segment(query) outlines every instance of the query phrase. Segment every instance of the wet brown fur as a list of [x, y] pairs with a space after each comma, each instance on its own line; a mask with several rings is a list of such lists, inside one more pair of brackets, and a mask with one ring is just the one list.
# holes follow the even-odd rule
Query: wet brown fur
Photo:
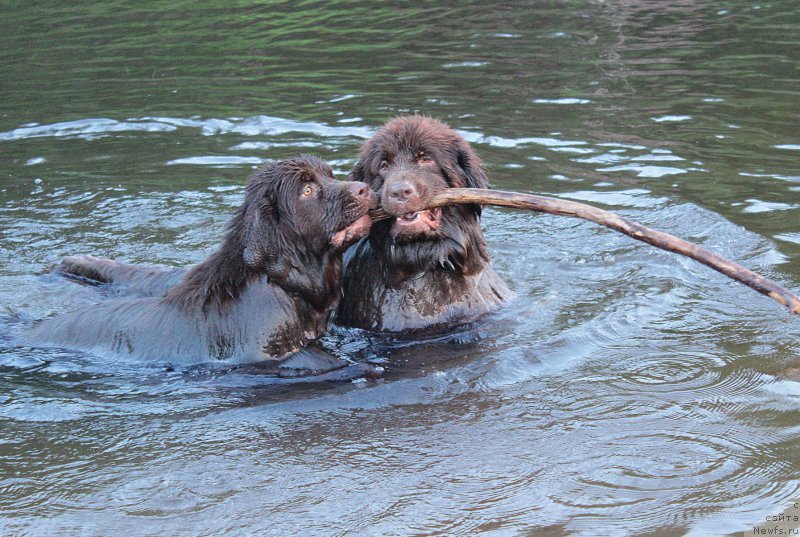
[[[382, 332], [444, 330], [456, 323], [469, 322], [497, 308], [511, 297], [512, 293], [491, 267], [490, 257], [480, 225], [481, 208], [473, 204], [443, 207], [439, 227], [414, 236], [402, 236], [393, 231], [394, 219], [374, 223], [369, 236], [353, 246], [346, 256], [343, 299], [337, 311], [336, 323]], [[488, 181], [481, 167], [481, 161], [464, 138], [442, 122], [421, 115], [394, 118], [376, 132], [362, 147], [350, 178], [369, 184], [374, 191], [382, 195], [383, 209], [396, 216], [424, 209], [435, 194], [446, 188], [488, 188]], [[408, 187], [411, 197], [401, 203], [389, 198], [399, 181]]]
[[[344, 296], [338, 307], [336, 320], [339, 324], [383, 332], [414, 330], [444, 331], [456, 323], [474, 320], [499, 307], [514, 295], [492, 268], [480, 221], [481, 209], [475, 205], [457, 205], [442, 208], [439, 229], [419, 236], [392, 236], [393, 220], [374, 223], [369, 237], [355, 244], [347, 253], [343, 281]], [[463, 137], [442, 122], [421, 115], [393, 118], [363, 144], [350, 179], [366, 182], [378, 194], [384, 196], [384, 208], [390, 212], [386, 198], [387, 187], [398, 181], [407, 181], [415, 188], [417, 197], [404, 208], [391, 207], [397, 217], [402, 210], [417, 210], [443, 188], [487, 188], [488, 182], [479, 158]], [[72, 256], [65, 259], [57, 270], [63, 274], [111, 284], [122, 293], [160, 296], [175, 284], [186, 269], [167, 270], [121, 264], [116, 261], [88, 256]], [[199, 302], [204, 289], [212, 289], [203, 281], [210, 273], [199, 273], [194, 291], [183, 296]], [[416, 156], [421, 150], [432, 161], [421, 165]], [[223, 299], [224, 286], [211, 295]], [[387, 162], [387, 170], [380, 170], [382, 161]], [[232, 270], [221, 265], [221, 270]]]
[[[342, 254], [351, 241], [332, 245], [332, 237], [345, 228], [358, 230], [353, 239], [365, 234], [369, 224], [363, 218], [375, 199], [365, 184], [335, 181], [328, 165], [314, 156], [269, 163], [253, 176], [246, 187], [245, 200], [232, 219], [221, 247], [205, 261], [184, 272], [181, 280], [167, 291], [164, 296], [110, 301], [55, 317], [36, 326], [29, 334], [30, 340], [74, 348], [106, 349], [114, 352], [179, 362], [198, 362], [211, 357], [246, 362], [282, 358], [323, 334], [339, 298]], [[100, 259], [91, 275], [114, 276], [114, 262]], [[122, 273], [135, 272], [121, 265]], [[156, 272], [163, 279], [166, 273]]]

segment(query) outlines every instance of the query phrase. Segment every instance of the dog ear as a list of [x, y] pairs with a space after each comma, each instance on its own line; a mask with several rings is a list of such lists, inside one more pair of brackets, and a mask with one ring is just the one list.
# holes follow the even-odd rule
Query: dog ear
[[282, 236], [284, 222], [280, 222], [278, 191], [282, 171], [281, 162], [269, 162], [251, 176], [245, 188], [245, 198], [237, 225], [239, 235], [243, 250], [242, 254], [245, 264], [252, 270], [267, 272], [275, 271], [278, 261], [279, 254], [284, 246]]
[[246, 209], [244, 219], [243, 242], [244, 246], [243, 257], [247, 266], [255, 270], [266, 270], [269, 265], [274, 262], [277, 252], [276, 238], [277, 216], [273, 201], [266, 199], [262, 199]]
[[489, 187], [488, 179], [481, 167], [482, 163], [480, 159], [468, 144], [463, 140], [457, 149], [457, 163], [466, 187], [469, 188], [479, 188], [484, 189]]

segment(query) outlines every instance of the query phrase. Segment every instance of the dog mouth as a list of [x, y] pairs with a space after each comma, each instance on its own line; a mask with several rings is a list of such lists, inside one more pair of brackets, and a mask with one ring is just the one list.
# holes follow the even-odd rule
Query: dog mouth
[[397, 217], [390, 233], [395, 237], [406, 236], [413, 236], [435, 231], [439, 228], [441, 221], [441, 208], [433, 208], [414, 212], [409, 212]]
[[335, 248], [347, 247], [357, 240], [367, 235], [370, 230], [372, 222], [370, 216], [365, 214], [357, 219], [346, 227], [334, 233], [330, 238], [331, 245]]

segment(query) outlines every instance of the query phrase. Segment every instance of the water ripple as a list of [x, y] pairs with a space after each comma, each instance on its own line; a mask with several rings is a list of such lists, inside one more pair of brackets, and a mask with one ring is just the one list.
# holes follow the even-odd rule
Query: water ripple
[[91, 118], [45, 125], [26, 126], [0, 133], [0, 141], [11, 141], [45, 137], [74, 137], [88, 139], [95, 139], [116, 133], [129, 131], [162, 132], [174, 131], [180, 128], [197, 128], [206, 136], [234, 133], [250, 136], [277, 136], [293, 133], [311, 134], [324, 138], [349, 138], [365, 139], [372, 135], [373, 129], [355, 126], [328, 125], [318, 122], [305, 122], [263, 115], [244, 118], [214, 119], [155, 117], [132, 118], [124, 121], [104, 118]]
[[104, 118], [88, 118], [74, 121], [56, 123], [48, 125], [41, 125], [22, 127], [6, 132], [0, 132], [0, 140], [9, 141], [45, 137], [78, 137], [86, 139], [93, 139], [113, 133], [132, 131], [160, 132], [173, 131], [177, 128], [165, 122], [159, 121], [136, 120], [120, 121]]

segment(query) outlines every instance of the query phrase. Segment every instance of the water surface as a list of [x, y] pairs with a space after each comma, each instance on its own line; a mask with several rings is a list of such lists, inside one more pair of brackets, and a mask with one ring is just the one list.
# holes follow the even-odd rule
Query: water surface
[[338, 535], [717, 535], [749, 530], [800, 498], [800, 384], [780, 373], [797, 365], [800, 322], [774, 302], [700, 265], [582, 221], [487, 208], [483, 225], [499, 273], [519, 294], [516, 301], [482, 327], [480, 341], [397, 343], [375, 340], [358, 331], [334, 330], [324, 344], [346, 357], [384, 359], [388, 371], [384, 381], [281, 388], [252, 373], [208, 368], [177, 372], [94, 355], [21, 347], [12, 336], [20, 321], [38, 319], [104, 299], [95, 290], [36, 275], [68, 253], [89, 252], [129, 261], [181, 265], [200, 261], [216, 245], [254, 167], [266, 160], [313, 152], [329, 160], [341, 178], [351, 169], [361, 143], [390, 116], [419, 112], [442, 119], [464, 134], [482, 157], [494, 187], [590, 202], [703, 245], [793, 289], [800, 289], [800, 8], [793, 2], [611, 2], [584, 1], [388, 5], [368, 2], [230, 3], [206, 6], [160, 2], [6, 6], [0, 22], [0, 158], [0, 303], [14, 310], [0, 317], [0, 529], [11, 535], [201, 534]]

